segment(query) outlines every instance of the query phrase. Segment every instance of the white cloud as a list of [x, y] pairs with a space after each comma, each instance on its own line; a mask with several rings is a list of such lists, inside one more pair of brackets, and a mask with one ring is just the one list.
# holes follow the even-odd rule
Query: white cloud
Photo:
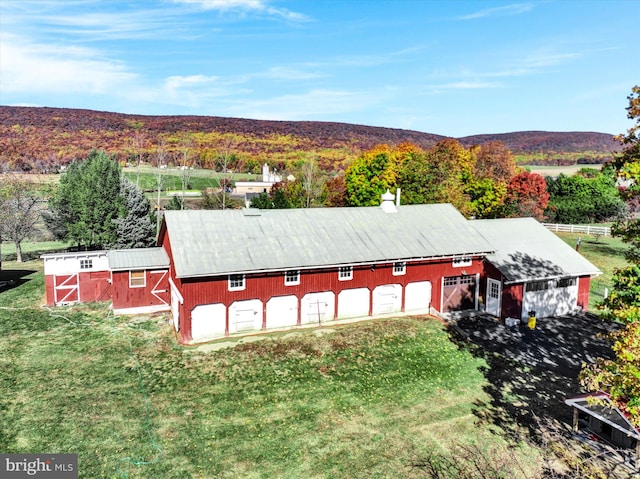
[[499, 16], [519, 15], [527, 12], [533, 10], [533, 3], [517, 3], [516, 4], [504, 5], [504, 6], [485, 9], [466, 15], [457, 18], [461, 20], [469, 20], [488, 17]]
[[195, 5], [206, 10], [216, 10], [224, 12], [231, 11], [239, 11], [259, 13], [279, 17], [293, 21], [308, 21], [309, 17], [303, 14], [285, 9], [273, 7], [263, 0], [173, 0], [175, 3]]
[[0, 38], [0, 81], [1, 89], [6, 92], [47, 93], [79, 93], [104, 94], [126, 86], [136, 79], [136, 75], [128, 71], [122, 63], [104, 58], [94, 49], [61, 45], [32, 43], [26, 39], [10, 34], [3, 34]]

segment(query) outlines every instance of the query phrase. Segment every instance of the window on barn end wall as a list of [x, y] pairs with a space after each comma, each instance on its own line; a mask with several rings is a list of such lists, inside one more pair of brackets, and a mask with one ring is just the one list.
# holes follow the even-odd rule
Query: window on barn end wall
[[81, 259], [80, 262], [80, 268], [81, 270], [85, 270], [92, 269], [93, 265], [93, 260], [91, 259]]
[[549, 281], [545, 280], [541, 280], [543, 281], [537, 281], [526, 283], [525, 287], [525, 291], [528, 292], [544, 291], [549, 289]]
[[146, 276], [144, 270], [139, 270], [135, 271], [129, 271], [129, 280], [130, 288], [134, 288], [143, 287], [146, 285]]
[[338, 275], [338, 279], [341, 281], [345, 281], [352, 280], [353, 276], [353, 267], [351, 266], [346, 266], [344, 267], [340, 267], [339, 270]]
[[395, 262], [393, 266], [393, 274], [394, 276], [405, 275], [406, 273], [406, 263], [404, 262]]
[[296, 271], [286, 271], [285, 274], [285, 285], [289, 286], [294, 285], [299, 285], [300, 283], [300, 274], [299, 270], [294, 270]]
[[577, 278], [573, 277], [574, 278], [565, 278], [557, 280], [557, 287], [560, 288], [564, 288], [574, 286], [577, 284]]
[[229, 275], [228, 286], [229, 291], [238, 291], [246, 289], [245, 274], [236, 274], [234, 275]]

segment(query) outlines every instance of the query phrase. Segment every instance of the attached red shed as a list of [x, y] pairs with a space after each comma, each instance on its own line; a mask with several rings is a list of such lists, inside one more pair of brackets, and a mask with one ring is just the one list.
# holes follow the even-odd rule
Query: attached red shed
[[119, 314], [129, 314], [169, 311], [169, 257], [163, 248], [146, 248], [144, 249], [129, 249], [113, 250], [108, 252], [109, 268], [111, 272], [112, 292], [111, 296], [114, 313]]
[[566, 314], [578, 310], [588, 309], [590, 278], [601, 273], [598, 269], [559, 237], [532, 218], [515, 218], [510, 219], [478, 220], [472, 222], [473, 226], [495, 247], [495, 252], [488, 255], [485, 262], [483, 292], [486, 312], [502, 318], [512, 317], [522, 319], [526, 318], [531, 310], [540, 318]]
[[169, 257], [163, 248], [152, 248], [47, 254], [43, 255], [47, 306], [88, 302], [107, 301], [112, 300], [112, 306], [115, 313], [137, 313], [169, 310]]
[[106, 251], [93, 251], [89, 252], [43, 254], [46, 294], [46, 304], [50, 306], [76, 303], [81, 302], [105, 301], [110, 299], [111, 278]]

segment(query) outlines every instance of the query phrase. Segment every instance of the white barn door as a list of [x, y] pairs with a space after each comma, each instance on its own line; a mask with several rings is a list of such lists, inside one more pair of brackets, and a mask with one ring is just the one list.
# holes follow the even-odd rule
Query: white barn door
[[266, 310], [266, 324], [267, 328], [278, 328], [296, 326], [298, 319], [298, 301], [297, 297], [293, 295], [287, 296], [279, 296], [270, 298], [267, 303]]
[[405, 312], [409, 312], [417, 314], [420, 313], [428, 313], [430, 309], [432, 290], [431, 282], [427, 281], [423, 281], [421, 282], [416, 282], [408, 283], [405, 288]]
[[243, 332], [263, 329], [262, 328], [263, 312], [263, 306], [262, 301], [256, 299], [252, 300], [238, 301], [231, 304], [229, 308], [229, 333]]
[[369, 315], [369, 289], [365, 288], [358, 288], [356, 289], [349, 289], [341, 291], [338, 296], [338, 319], [354, 318], [359, 317], [365, 317]]
[[333, 320], [335, 315], [335, 294], [331, 291], [325, 292], [309, 293], [304, 295], [301, 301], [301, 324], [307, 324], [313, 323], [320, 324]]
[[376, 287], [373, 292], [373, 298], [372, 311], [373, 315], [387, 314], [399, 312], [401, 311], [402, 303], [402, 286], [398, 284], [391, 284], [389, 285], [381, 285]]
[[191, 335], [194, 342], [199, 342], [216, 338], [224, 337], [226, 328], [226, 308], [224, 304], [220, 303], [214, 303], [216, 304], [198, 305], [192, 310], [191, 317]]

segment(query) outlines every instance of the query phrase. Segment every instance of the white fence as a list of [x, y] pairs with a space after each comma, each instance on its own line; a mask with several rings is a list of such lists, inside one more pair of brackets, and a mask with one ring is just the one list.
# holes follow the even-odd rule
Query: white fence
[[602, 226], [576, 225], [557, 224], [543, 223], [543, 226], [553, 231], [557, 232], [561, 232], [580, 233], [597, 236], [611, 236], [611, 228]]

